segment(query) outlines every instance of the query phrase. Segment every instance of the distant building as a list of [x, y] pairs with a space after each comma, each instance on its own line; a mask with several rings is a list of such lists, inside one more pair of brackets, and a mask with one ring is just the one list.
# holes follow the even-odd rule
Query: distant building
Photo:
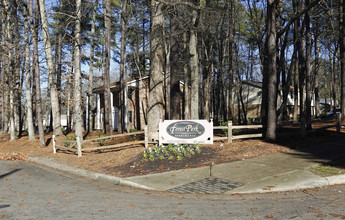
[[[134, 79], [129, 79], [124, 82], [125, 87], [124, 91], [126, 92], [124, 103], [125, 112], [124, 121], [125, 121], [124, 130], [128, 130], [133, 129], [138, 130], [142, 130], [147, 123], [148, 100], [149, 94], [149, 76], [145, 76], [140, 78]], [[115, 82], [110, 85], [111, 98], [112, 114], [112, 123], [114, 130], [118, 130], [120, 110], [120, 82]], [[102, 86], [93, 90], [97, 97], [97, 105], [95, 119], [95, 129], [103, 129], [104, 115], [104, 87]], [[180, 81], [180, 88], [182, 92], [184, 83]], [[182, 115], [183, 108], [182, 102], [181, 105], [180, 114]]]
[[[146, 124], [147, 116], [147, 112], [149, 88], [149, 76], [139, 78], [126, 80], [124, 84], [125, 86], [125, 94], [126, 98], [124, 102], [125, 114], [124, 120], [125, 122], [124, 128], [127, 130], [134, 129], [138, 130], [142, 130], [144, 125]], [[110, 85], [112, 113], [112, 123], [114, 130], [118, 129], [120, 109], [120, 86], [119, 82], [115, 82]], [[102, 129], [104, 120], [104, 87], [100, 87], [93, 90], [93, 91], [97, 96], [97, 107], [95, 129]]]
[[[253, 81], [241, 81], [241, 84], [234, 85], [233, 94], [233, 104], [234, 108], [233, 112], [235, 117], [238, 117], [238, 107], [243, 113], [243, 105], [246, 112], [247, 118], [253, 118], [260, 117], [261, 112], [262, 90], [262, 83]], [[293, 117], [294, 105], [294, 88], [290, 86], [289, 93], [287, 99], [287, 104], [286, 108], [288, 112], [288, 116], [291, 118]], [[283, 93], [281, 85], [279, 89], [277, 104], [278, 102], [278, 109], [283, 102]], [[313, 92], [312, 94], [311, 107], [312, 111], [312, 115], [315, 115], [315, 96]], [[298, 106], [300, 98], [298, 93]], [[320, 103], [324, 103], [321, 100]], [[304, 94], [304, 99], [306, 97]]]

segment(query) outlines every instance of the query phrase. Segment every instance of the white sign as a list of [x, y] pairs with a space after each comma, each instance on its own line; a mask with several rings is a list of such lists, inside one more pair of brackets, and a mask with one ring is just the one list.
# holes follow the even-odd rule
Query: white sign
[[206, 120], [165, 120], [163, 123], [162, 120], [159, 124], [159, 144], [183, 143], [184, 144], [213, 144], [213, 121], [209, 122]]

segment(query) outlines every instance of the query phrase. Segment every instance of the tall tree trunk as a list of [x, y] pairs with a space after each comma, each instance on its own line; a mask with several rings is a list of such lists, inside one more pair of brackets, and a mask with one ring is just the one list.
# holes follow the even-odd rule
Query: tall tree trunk
[[96, 17], [98, 2], [98, 0], [95, 0], [93, 4], [94, 4], [93, 8], [92, 17], [91, 32], [90, 51], [90, 61], [89, 74], [89, 78], [88, 97], [89, 95], [88, 110], [89, 110], [87, 114], [88, 114], [88, 131], [93, 131], [94, 127], [93, 126], [93, 119], [92, 121], [93, 114], [92, 112], [94, 108], [94, 96], [92, 91], [93, 87], [93, 79], [94, 61], [94, 57], [95, 37], [95, 29]]
[[13, 22], [12, 22], [14, 30], [12, 38], [14, 39], [14, 54], [13, 58], [14, 58], [13, 64], [14, 64], [13, 68], [14, 80], [13, 78], [14, 87], [14, 91], [13, 95], [14, 99], [14, 106], [15, 128], [15, 134], [17, 137], [21, 136], [22, 130], [22, 120], [21, 115], [22, 117], [21, 110], [22, 112], [21, 103], [21, 96], [22, 86], [23, 84], [21, 80], [21, 71], [20, 69], [22, 57], [22, 53], [21, 49], [20, 40], [21, 37], [19, 31], [18, 6], [16, 1], [11, 3], [12, 4], [13, 16]]
[[233, 107], [232, 102], [233, 104], [233, 97], [232, 99], [233, 93], [233, 0], [229, 0], [229, 4], [228, 9], [229, 13], [229, 18], [228, 43], [229, 41], [228, 50], [228, 97], [228, 120], [232, 120], [233, 118]]
[[30, 50], [29, 31], [28, 16], [28, 12], [26, 7], [23, 7], [24, 17], [24, 22], [25, 42], [25, 69], [26, 73], [25, 82], [26, 95], [27, 121], [28, 132], [29, 140], [35, 140], [35, 134], [33, 120], [32, 104], [31, 83], [31, 78], [32, 80], [31, 73]]
[[[305, 33], [306, 51], [305, 69], [306, 75], [306, 113], [305, 111], [306, 119], [306, 129], [311, 131], [312, 127], [311, 116], [311, 47], [310, 28], [310, 18], [309, 11], [307, 11], [305, 15], [305, 19], [306, 35]], [[309, 5], [309, 0], [305, 0], [305, 4], [307, 8]]]
[[163, 58], [164, 60], [163, 51], [162, 39], [163, 33], [163, 29], [164, 19], [162, 11], [162, 3], [156, 0], [152, 0], [151, 3], [151, 64], [150, 83], [149, 85], [150, 89], [148, 105], [148, 129], [149, 141], [158, 141], [158, 128], [160, 119], [164, 119], [164, 114], [163, 110], [164, 108], [163, 85]]
[[30, 21], [31, 25], [30, 25], [32, 37], [33, 51], [33, 76], [35, 81], [36, 87], [35, 86], [36, 92], [36, 118], [38, 126], [39, 137], [40, 143], [40, 147], [45, 147], [45, 141], [43, 124], [42, 109], [41, 93], [40, 84], [40, 72], [38, 54], [38, 29], [39, 17], [38, 0], [34, 0], [35, 12], [34, 14], [33, 4], [32, 0], [29, 0], [29, 7]]
[[184, 69], [183, 67], [184, 75], [184, 115], [183, 119], [188, 120], [190, 119], [190, 108], [189, 104], [190, 100], [189, 96], [190, 96], [189, 84], [190, 78], [189, 73], [188, 62], [189, 58], [188, 47], [187, 37], [187, 33], [185, 32], [183, 35], [183, 41], [184, 47], [183, 45], [184, 51], [184, 60], [183, 58], [184, 64]]
[[320, 47], [319, 43], [320, 43], [318, 36], [315, 36], [315, 86], [314, 90], [315, 96], [315, 115], [318, 116], [321, 114], [320, 107], [320, 76], [321, 78], [320, 71], [320, 62], [319, 55]]
[[105, 132], [110, 132], [111, 136], [113, 131], [112, 120], [112, 111], [110, 89], [110, 69], [111, 47], [111, 5], [110, 0], [106, 0], [105, 3], [105, 17], [104, 15], [105, 23], [105, 60], [103, 77], [104, 81], [104, 105], [105, 103], [104, 112], [104, 118]]
[[14, 69], [14, 56], [13, 52], [14, 50], [12, 33], [13, 35], [13, 14], [11, 10], [10, 12], [9, 4], [8, 0], [5, 0], [4, 3], [5, 11], [8, 12], [7, 16], [6, 31], [7, 35], [8, 61], [6, 68], [8, 73], [9, 91], [9, 96], [10, 114], [10, 118], [9, 116], [10, 122], [10, 140], [12, 141], [17, 139], [17, 137], [15, 129], [15, 108], [14, 85], [15, 76], [14, 75], [15, 70]]
[[197, 26], [197, 19], [198, 13], [194, 10], [193, 9], [192, 16], [192, 24], [190, 32], [189, 50], [190, 54], [191, 82], [191, 119], [195, 119], [193, 120], [199, 119], [199, 76], [200, 78], [199, 71], [199, 61], [197, 49], [197, 41], [198, 43], [197, 36], [196, 28]]
[[275, 141], [276, 139], [277, 118], [276, 114], [277, 98], [277, 67], [276, 58], [277, 54], [276, 45], [277, 34], [276, 25], [276, 17], [277, 5], [279, 4], [279, 0], [267, 0], [267, 18], [266, 22], [267, 28], [267, 33], [265, 45], [265, 54], [264, 75], [263, 88], [267, 88], [263, 93], [263, 102], [265, 111], [265, 115], [263, 123], [263, 137], [268, 141]]
[[75, 126], [71, 123], [73, 122], [74, 124], [74, 115], [73, 108], [70, 107], [73, 106], [73, 102], [71, 100], [73, 97], [74, 90], [73, 89], [73, 78], [74, 66], [75, 60], [74, 62], [75, 56], [75, 45], [76, 44], [72, 45], [71, 56], [70, 61], [71, 59], [70, 66], [70, 71], [68, 75], [67, 90], [67, 132], [71, 132], [72, 131], [72, 127], [74, 127]]
[[203, 118], [209, 121], [212, 116], [210, 115], [211, 103], [211, 95], [213, 94], [210, 89], [211, 87], [211, 83], [213, 82], [211, 79], [211, 74], [210, 74], [213, 70], [212, 63], [210, 60], [209, 54], [210, 54], [212, 50], [212, 45], [210, 49], [207, 41], [205, 44], [203, 39], [203, 48], [204, 51], [203, 58], [204, 56], [203, 73]]
[[[64, 31], [62, 25], [63, 22], [62, 15], [58, 15], [58, 26], [57, 28], [58, 30], [56, 34], [56, 45], [55, 58], [56, 56], [55, 62], [56, 70], [57, 86], [57, 90], [59, 99], [59, 103], [61, 106], [61, 96], [62, 90], [61, 86], [62, 72], [62, 49], [63, 31]], [[64, 1], [62, 0], [60, 0], [59, 12], [60, 11], [61, 13], [63, 9], [63, 5]]]
[[[9, 90], [8, 77], [9, 79], [8, 65], [9, 61], [8, 56], [2, 56], [1, 60], [2, 64], [1, 73], [2, 93], [2, 125], [1, 129], [2, 134], [6, 134], [8, 129], [8, 110]], [[1, 45], [3, 49], [2, 52], [3, 53], [7, 55], [9, 51], [8, 52], [7, 41], [7, 35], [8, 27], [7, 29], [8, 15], [8, 8], [4, 8], [2, 11], [1, 16], [1, 28], [2, 32]]]
[[[277, 118], [279, 119], [281, 115], [282, 120], [287, 120], [288, 118], [286, 107], [289, 90], [290, 86], [291, 74], [293, 65], [290, 66], [287, 76], [286, 73], [286, 68], [285, 51], [287, 44], [289, 32], [287, 31], [284, 37], [283, 34], [280, 38], [281, 46], [280, 45], [281, 50], [280, 54], [279, 63], [278, 73], [282, 73], [281, 74], [282, 84], [282, 89], [283, 102], [280, 106], [278, 110], [277, 111]], [[293, 57], [291, 62], [292, 64], [296, 55], [296, 54], [293, 54]], [[278, 75], [279, 78], [279, 74]]]
[[40, 12], [42, 24], [42, 33], [44, 41], [46, 57], [47, 62], [48, 74], [48, 79], [50, 88], [51, 104], [52, 109], [53, 113], [53, 125], [54, 135], [58, 136], [62, 135], [61, 122], [61, 116], [59, 102], [57, 89], [56, 82], [55, 70], [53, 60], [51, 42], [49, 31], [48, 22], [48, 20], [45, 9], [45, 5], [44, 0], [38, 0], [39, 2]]
[[174, 119], [176, 120], [181, 119], [181, 99], [180, 80], [181, 64], [180, 59], [181, 36], [179, 27], [179, 23], [177, 13], [178, 7], [174, 7], [176, 8], [170, 14], [171, 19], [170, 20], [170, 27], [171, 31], [170, 40], [170, 119]]
[[340, 51], [341, 71], [341, 107], [342, 121], [345, 121], [345, 38], [345, 17], [344, 10], [345, 4], [344, 0], [339, 0], [339, 17], [340, 15], [339, 30], [340, 34], [339, 35]]
[[75, 125], [75, 133], [82, 141], [83, 137], [83, 112], [82, 107], [81, 74], [81, 35], [80, 31], [81, 27], [80, 28], [81, 16], [81, 0], [77, 0], [76, 3], [76, 11], [75, 32], [75, 64], [74, 85], [74, 103]]
[[[171, 88], [171, 81], [170, 83], [171, 77], [171, 68], [170, 58], [171, 48], [169, 42], [166, 40], [164, 40], [165, 59], [165, 63], [163, 64], [164, 76], [164, 103], [165, 119], [170, 119], [171, 111], [170, 104], [171, 106], [171, 94], [170, 96], [171, 91], [170, 86]], [[163, 27], [163, 39], [167, 39], [168, 37], [166, 31], [165, 32], [166, 27]]]
[[119, 118], [120, 124], [119, 128], [119, 132], [123, 132], [126, 128], [126, 126], [125, 122], [127, 113], [126, 112], [125, 100], [126, 98], [125, 93], [126, 95], [126, 84], [125, 80], [126, 76], [125, 69], [126, 47], [126, 43], [127, 27], [126, 23], [127, 17], [127, 0], [124, 0], [122, 3], [121, 24], [121, 47], [120, 76], [120, 109], [121, 113]]
[[[283, 83], [283, 102], [277, 111], [277, 117], [280, 118], [278, 117], [282, 114], [286, 114], [286, 116], [283, 116], [283, 118], [286, 117], [287, 119], [287, 115], [286, 106], [288, 101], [288, 96], [290, 89], [290, 84], [293, 70], [294, 70], [295, 65], [297, 57], [297, 53], [295, 50], [292, 56], [291, 63], [291, 64], [289, 67], [285, 83]], [[298, 105], [298, 100], [296, 105], [297, 107]], [[283, 74], [285, 74], [284, 72]], [[284, 113], [285, 111], [286, 113]], [[298, 86], [297, 87], [298, 89]]]
[[329, 61], [330, 65], [329, 70], [331, 74], [330, 84], [331, 103], [331, 106], [330, 104], [331, 109], [334, 109], [334, 113], [335, 113], [336, 105], [336, 95], [335, 78], [335, 67], [336, 63], [335, 58], [336, 60], [337, 46], [335, 50], [334, 49], [334, 54], [333, 54], [331, 46], [331, 41], [329, 41], [329, 46], [328, 44], [329, 50], [328, 54], [329, 58]]
[[[301, 29], [297, 32], [298, 34], [298, 38], [297, 42], [299, 66], [299, 93], [300, 101], [299, 99], [300, 111], [300, 116], [301, 132], [303, 136], [305, 135], [306, 125], [306, 117], [305, 112], [306, 114], [305, 107], [305, 86], [306, 70], [305, 41], [305, 19], [303, 15], [302, 17], [302, 26], [298, 24], [298, 27]], [[299, 5], [300, 7], [304, 8], [305, 5], [302, 3], [303, 4]]]
[[[316, 116], [319, 116], [321, 114], [320, 109], [320, 93], [319, 89], [320, 83], [320, 63], [319, 54], [320, 48], [319, 33], [316, 33], [315, 36], [315, 74], [314, 78], [315, 82], [314, 88], [315, 98], [315, 112]], [[317, 27], [318, 26], [318, 22], [316, 22]]]
[[[298, 109], [299, 104], [298, 106], [299, 79], [299, 66], [298, 64], [299, 60], [295, 58], [295, 62], [291, 64], [294, 65], [294, 71], [295, 69], [294, 78], [294, 105], [293, 122], [294, 124], [298, 124]], [[293, 36], [294, 44], [294, 53], [296, 54], [298, 53], [299, 39], [299, 24], [300, 24], [298, 20], [297, 19], [294, 23], [294, 32]], [[297, 10], [298, 6], [298, 0], [294, 0], [293, 2], [293, 6], [294, 10]]]
[[[218, 80], [219, 98], [220, 116], [222, 121], [225, 121], [227, 116], [226, 111], [225, 103], [224, 86], [224, 74], [223, 69], [224, 61], [224, 57], [223, 55], [225, 51], [223, 42], [225, 39], [224, 35], [225, 31], [221, 29], [220, 38], [218, 41], [218, 58], [219, 60], [217, 64], [218, 74], [219, 75]], [[223, 24], [223, 21], [221, 21], [220, 24]]]

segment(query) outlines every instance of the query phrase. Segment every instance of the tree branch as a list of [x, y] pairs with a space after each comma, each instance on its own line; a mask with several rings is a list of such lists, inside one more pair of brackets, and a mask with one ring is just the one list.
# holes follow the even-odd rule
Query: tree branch
[[157, 2], [164, 3], [162, 4], [175, 6], [178, 5], [183, 5], [193, 8], [191, 9], [200, 10], [203, 8], [200, 6], [198, 6], [190, 2], [182, 1], [175, 1], [175, 2], [163, 0], [157, 0]]
[[310, 10], [320, 2], [322, 0], [316, 0], [314, 1], [308, 5], [308, 7], [304, 9], [299, 12], [292, 18], [290, 20], [287, 24], [282, 30], [277, 33], [277, 38], [281, 37], [290, 27], [291, 24], [302, 15], [309, 11]]

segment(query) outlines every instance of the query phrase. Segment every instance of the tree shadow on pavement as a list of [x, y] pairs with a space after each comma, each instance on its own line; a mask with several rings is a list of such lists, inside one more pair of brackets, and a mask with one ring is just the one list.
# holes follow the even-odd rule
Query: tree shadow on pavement
[[5, 177], [17, 172], [21, 170], [22, 169], [17, 169], [13, 170], [4, 174], [0, 175], [0, 179], [5, 178]]
[[[343, 169], [345, 169], [345, 161], [345, 133], [340, 133], [327, 129], [316, 129], [305, 135], [304, 137], [300, 134], [291, 131], [297, 129], [291, 129], [290, 132], [287, 130], [282, 131], [284, 132], [279, 133], [277, 144], [288, 147], [295, 151], [286, 153], [297, 157], [309, 159], [321, 164], [325, 164]], [[332, 161], [337, 161], [336, 163], [332, 163]]]

